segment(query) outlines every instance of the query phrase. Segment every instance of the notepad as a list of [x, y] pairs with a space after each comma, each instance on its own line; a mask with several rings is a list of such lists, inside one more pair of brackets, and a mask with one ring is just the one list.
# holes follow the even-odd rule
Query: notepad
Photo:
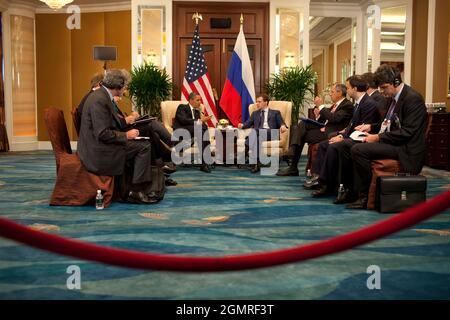
[[351, 139], [355, 141], [364, 141], [364, 138], [368, 136], [368, 133], [360, 131], [354, 131], [350, 136]]
[[300, 118], [300, 120], [306, 123], [308, 123], [316, 126], [321, 128], [326, 126], [325, 125], [325, 124], [314, 120], [309, 118]]
[[150, 140], [150, 137], [138, 136], [139, 137], [135, 137], [134, 140]]

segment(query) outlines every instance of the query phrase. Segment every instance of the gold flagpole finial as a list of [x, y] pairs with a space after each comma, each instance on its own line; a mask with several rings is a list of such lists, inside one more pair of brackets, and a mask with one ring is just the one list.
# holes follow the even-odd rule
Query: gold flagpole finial
[[244, 17], [243, 19], [243, 15], [241, 12], [240, 20], [240, 24], [243, 25]]
[[192, 19], [195, 20], [195, 24], [198, 25], [200, 19], [201, 21], [203, 20], [202, 15], [197, 12], [193, 15]]

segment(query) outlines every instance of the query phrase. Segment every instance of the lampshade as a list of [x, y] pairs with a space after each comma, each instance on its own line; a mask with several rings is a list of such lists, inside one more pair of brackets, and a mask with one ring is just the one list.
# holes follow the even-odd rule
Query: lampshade
[[52, 9], [56, 10], [61, 8], [67, 4], [73, 2], [73, 0], [40, 0], [40, 1], [45, 3], [46, 4]]

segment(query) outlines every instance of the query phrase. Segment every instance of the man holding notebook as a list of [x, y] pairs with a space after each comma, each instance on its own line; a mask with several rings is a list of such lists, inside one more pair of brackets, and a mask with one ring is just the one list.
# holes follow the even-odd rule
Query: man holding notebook
[[330, 94], [333, 105], [329, 108], [324, 107], [320, 98], [315, 99], [316, 107], [314, 110], [318, 122], [324, 124], [321, 126], [310, 123], [303, 121], [299, 121], [298, 130], [293, 132], [289, 153], [293, 155], [292, 160], [289, 167], [283, 170], [281, 168], [277, 175], [280, 176], [298, 176], [299, 172], [297, 168], [301, 155], [305, 143], [315, 144], [328, 139], [332, 135], [345, 128], [352, 117], [353, 111], [353, 104], [346, 98], [347, 90], [345, 84], [334, 84], [331, 90]]

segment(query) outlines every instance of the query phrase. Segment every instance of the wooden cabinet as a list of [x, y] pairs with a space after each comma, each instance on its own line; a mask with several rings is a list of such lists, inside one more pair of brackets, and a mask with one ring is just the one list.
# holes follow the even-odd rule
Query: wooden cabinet
[[450, 113], [434, 113], [430, 114], [431, 118], [430, 125], [426, 141], [427, 145], [427, 150], [426, 165], [434, 168], [450, 170]]

